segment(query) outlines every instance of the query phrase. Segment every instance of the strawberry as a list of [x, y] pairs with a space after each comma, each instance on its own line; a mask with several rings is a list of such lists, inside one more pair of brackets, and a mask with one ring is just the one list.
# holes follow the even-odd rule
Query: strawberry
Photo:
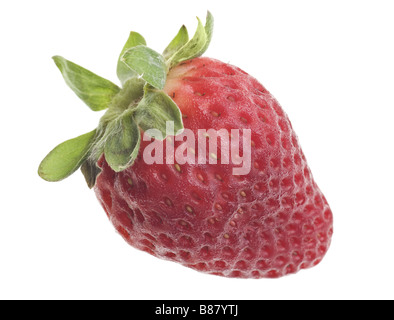
[[[144, 38], [133, 31], [119, 56], [117, 74], [122, 83], [122, 88], [61, 57], [53, 57], [67, 83], [93, 111], [108, 109], [95, 130], [60, 144], [40, 164], [39, 175], [47, 181], [59, 181], [81, 168], [89, 187], [94, 188], [97, 197], [115, 228], [130, 245], [160, 258], [177, 262], [196, 270], [221, 276], [243, 278], [277, 278], [319, 264], [329, 248], [333, 231], [333, 216], [327, 201], [314, 180], [289, 119], [275, 98], [253, 77], [236, 67], [211, 58], [201, 57], [208, 47], [212, 36], [213, 16], [208, 12], [206, 26], [199, 21], [195, 36], [191, 40], [183, 26], [162, 55], [147, 47]], [[245, 162], [228, 161], [226, 150], [234, 158]], [[214, 132], [228, 133], [227, 139], [223, 136], [212, 136]], [[210, 143], [214, 140], [217, 148], [212, 152]], [[242, 165], [245, 172], [234, 174]], [[168, 131], [168, 123], [172, 123], [173, 131]], [[240, 137], [232, 144], [236, 132]], [[195, 139], [188, 141], [191, 134]]]

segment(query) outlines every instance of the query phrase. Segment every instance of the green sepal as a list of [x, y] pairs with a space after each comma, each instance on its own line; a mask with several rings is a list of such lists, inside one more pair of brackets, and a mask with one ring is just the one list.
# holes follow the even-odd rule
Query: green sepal
[[144, 87], [146, 83], [144, 80], [137, 77], [134, 77], [127, 80], [124, 85], [122, 90], [114, 97], [110, 105], [110, 109], [106, 111], [109, 112], [111, 109], [117, 112], [122, 112], [135, 103], [140, 100], [144, 93]]
[[101, 169], [97, 166], [97, 162], [92, 160], [88, 158], [81, 166], [81, 171], [84, 176], [85, 180], [87, 184], [90, 189], [93, 188], [96, 183], [97, 176], [101, 173]]
[[214, 24], [214, 18], [212, 14], [208, 10], [207, 14], [205, 27], [204, 28], [207, 36], [206, 38], [206, 42], [204, 47], [202, 50], [200, 55], [203, 55], [207, 50], [211, 42], [213, 34]]
[[164, 91], [158, 90], [147, 85], [145, 88], [145, 93], [143, 98], [138, 105], [134, 112], [134, 116], [135, 120], [142, 130], [143, 130], [149, 134], [149, 129], [154, 129], [159, 130], [162, 134], [163, 140], [167, 135], [167, 122], [172, 121], [174, 130], [173, 135], [184, 129], [183, 124], [181, 111], [176, 104]]
[[126, 81], [130, 79], [130, 78], [137, 77], [138, 75], [135, 71], [131, 70], [125, 63], [121, 61], [121, 59], [124, 53], [129, 49], [136, 46], [141, 45], [146, 45], [146, 42], [142, 35], [136, 32], [130, 32], [130, 35], [119, 56], [117, 66], [117, 75], [122, 84], [123, 85]]
[[169, 69], [180, 63], [203, 55], [208, 48], [212, 38], [213, 29], [214, 25], [214, 20], [212, 15], [208, 10], [205, 27], [201, 22], [201, 20], [197, 17], [198, 23], [197, 29], [192, 39], [190, 40], [169, 58], [168, 57], [167, 64]]
[[106, 138], [104, 150], [105, 159], [109, 165], [114, 171], [118, 172], [122, 171], [131, 165], [137, 157], [139, 151], [141, 138], [140, 130], [132, 116], [133, 110], [127, 110], [113, 122], [109, 123], [107, 130], [109, 133]]
[[122, 84], [122, 89], [111, 82], [59, 56], [52, 57], [70, 88], [93, 110], [98, 111], [108, 109], [101, 119], [97, 129], [88, 133], [67, 141], [54, 148], [40, 164], [38, 172], [41, 177], [48, 181], [59, 181], [67, 177], [80, 168], [90, 189], [94, 186], [97, 178], [101, 171], [98, 161], [103, 154], [110, 167], [115, 171], [119, 172], [131, 166], [138, 155], [141, 141], [141, 130], [156, 139], [164, 139], [169, 135], [179, 134], [183, 129], [182, 114], [175, 102], [162, 90], [165, 85], [168, 71], [177, 64], [200, 56], [206, 51], [211, 40], [214, 21], [212, 15], [208, 12], [205, 27], [198, 18], [198, 27], [191, 41], [185, 26], [182, 26], [178, 33], [161, 55], [155, 51], [147, 47], [145, 40], [140, 34], [132, 31], [118, 59], [117, 74]]
[[85, 104], [89, 106], [94, 111], [100, 111], [106, 109], [114, 96], [120, 91], [119, 87], [108, 80], [103, 78], [84, 68], [60, 56], [54, 56], [53, 59], [62, 74], [64, 79], [67, 84]]
[[89, 154], [92, 145], [95, 140], [96, 130], [90, 132], [73, 139], [68, 140], [60, 144], [51, 151], [44, 159], [39, 166], [38, 173], [40, 177], [47, 181], [59, 181], [65, 179], [77, 170], [87, 158]]
[[189, 41], [189, 37], [187, 29], [183, 24], [178, 33], [175, 37], [163, 52], [163, 56], [166, 60], [168, 59], [173, 55]]
[[143, 45], [140, 45], [129, 49], [122, 55], [121, 61], [125, 63], [130, 69], [138, 73], [138, 75], [148, 83], [154, 87], [158, 89], [163, 89], [166, 81], [167, 73], [167, 69], [165, 61], [163, 56], [155, 51]]

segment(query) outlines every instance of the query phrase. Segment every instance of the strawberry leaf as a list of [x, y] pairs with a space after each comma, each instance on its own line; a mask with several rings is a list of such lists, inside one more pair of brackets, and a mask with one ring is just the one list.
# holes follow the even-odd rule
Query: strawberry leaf
[[80, 66], [59, 56], [54, 56], [53, 59], [61, 72], [66, 83], [76, 94], [83, 101], [94, 111], [100, 111], [106, 109], [114, 96], [120, 91], [120, 88], [110, 81], [103, 78]]
[[129, 38], [128, 39], [122, 50], [118, 60], [117, 69], [117, 75], [122, 84], [123, 85], [128, 79], [139, 76], [138, 75], [138, 74], [127, 66], [124, 62], [120, 61], [124, 53], [129, 49], [133, 47], [135, 47], [139, 45], [146, 45], [146, 42], [144, 38], [139, 33], [135, 32], [130, 32]]
[[146, 86], [144, 96], [135, 110], [134, 117], [137, 123], [144, 131], [148, 131], [150, 129], [154, 129], [159, 130], [162, 134], [163, 140], [167, 135], [167, 122], [174, 122], [174, 134], [183, 129], [182, 115], [178, 107], [175, 103], [165, 92]]
[[104, 152], [106, 160], [110, 166], [114, 171], [119, 172], [125, 169], [131, 165], [137, 157], [139, 151], [141, 135], [140, 137], [140, 131], [132, 116], [132, 110], [127, 110], [114, 121], [109, 124], [107, 128], [109, 134], [105, 142]]
[[96, 162], [88, 158], [82, 165], [81, 167], [81, 171], [83, 174], [89, 188], [93, 188], [96, 182], [97, 176], [101, 173], [101, 169], [98, 167]]
[[202, 25], [201, 20], [197, 17], [198, 23], [197, 29], [192, 39], [189, 41], [177, 51], [167, 60], [167, 64], [170, 69], [181, 62], [196, 58], [204, 54], [208, 47], [211, 41], [213, 32], [214, 20], [212, 14], [208, 11], [206, 22], [205, 26]]
[[189, 37], [188, 33], [187, 28], [183, 25], [176, 36], [167, 47], [164, 51], [163, 53], [163, 57], [167, 60], [169, 58], [174, 54], [181, 48], [189, 41]]
[[162, 55], [151, 49], [143, 45], [140, 45], [135, 47], [128, 49], [123, 55], [121, 59], [130, 69], [138, 73], [138, 75], [148, 83], [154, 87], [158, 89], [163, 89], [166, 81], [167, 74], [167, 70], [166, 66], [165, 61]]
[[213, 32], [214, 26], [214, 19], [212, 14], [208, 11], [206, 19], [205, 30], [207, 37], [207, 39], [204, 47], [201, 52], [202, 52], [200, 55], [204, 54], [208, 48], [212, 39]]
[[121, 91], [115, 96], [111, 102], [108, 112], [112, 109], [118, 111], [118, 110], [122, 112], [128, 108], [135, 101], [139, 101], [143, 97], [144, 91], [144, 87], [146, 83], [144, 80], [137, 77], [134, 77], [129, 79], [125, 82], [123, 87]]
[[65, 179], [77, 170], [86, 159], [88, 155], [93, 142], [94, 142], [96, 134], [96, 130], [93, 131], [62, 143], [53, 149], [44, 159], [39, 166], [38, 173], [43, 180], [52, 181], [59, 181]]
[[[117, 66], [117, 75], [122, 84], [122, 88], [82, 67], [59, 56], [54, 56], [53, 59], [69, 87], [94, 111], [108, 110], [101, 118], [97, 129], [88, 133], [62, 143], [52, 150], [40, 164], [38, 172], [41, 177], [48, 181], [59, 181], [67, 177], [80, 168], [90, 188], [94, 186], [101, 170], [96, 163], [103, 154], [111, 168], [118, 172], [123, 170], [132, 165], [139, 152], [141, 137], [140, 129], [155, 139], [164, 139], [169, 135], [176, 135], [183, 130], [182, 114], [175, 102], [163, 91], [169, 69], [181, 62], [201, 56], [207, 49], [212, 37], [213, 23], [213, 16], [208, 12], [205, 27], [198, 18], [197, 30], [190, 40], [186, 27], [182, 26], [176, 35], [164, 51], [162, 55], [146, 46], [146, 40], [138, 33], [132, 31], [119, 56]], [[155, 129], [156, 135], [148, 130]]]

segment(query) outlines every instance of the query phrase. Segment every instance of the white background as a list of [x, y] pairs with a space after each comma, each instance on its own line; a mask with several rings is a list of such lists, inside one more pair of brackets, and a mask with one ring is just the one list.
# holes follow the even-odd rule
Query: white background
[[[393, 299], [394, 273], [394, 149], [394, 80], [394, 1], [333, 1], [247, 1], [97, 1], [84, 0], [52, 1], [14, 1], [0, 2], [1, 47], [0, 52], [1, 109], [0, 236], [0, 299]], [[131, 30], [142, 33], [152, 48], [161, 51], [184, 23], [192, 34], [196, 26], [195, 15], [204, 19], [208, 8], [216, 19], [215, 34], [207, 55], [238, 66], [259, 79], [277, 98], [291, 119], [316, 180], [326, 196], [334, 213], [335, 231], [331, 249], [319, 266], [284, 278], [273, 280], [238, 280], [205, 275], [171, 262], [163, 261], [129, 247], [114, 230], [91, 190], [87, 188], [80, 172], [60, 183], [47, 183], [36, 174], [40, 160], [58, 143], [94, 129], [101, 114], [92, 113], [65, 84], [50, 56], [59, 54], [117, 83], [115, 70], [118, 55]]]

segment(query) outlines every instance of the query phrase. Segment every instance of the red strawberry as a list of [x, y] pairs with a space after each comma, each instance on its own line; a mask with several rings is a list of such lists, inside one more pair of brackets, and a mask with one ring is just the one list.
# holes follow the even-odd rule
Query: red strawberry
[[[68, 83], [74, 89], [87, 74], [92, 81], [81, 87], [91, 94], [84, 95], [82, 90], [74, 90], [95, 111], [110, 106], [96, 130], [60, 145], [52, 151], [40, 166], [39, 173], [46, 180], [55, 181], [63, 179], [81, 166], [89, 185], [94, 188], [98, 198], [114, 226], [129, 244], [155, 256], [177, 262], [196, 270], [223, 276], [246, 278], [280, 277], [317, 265], [328, 251], [333, 230], [333, 218], [328, 204], [313, 178], [290, 122], [278, 102], [257, 80], [238, 68], [213, 59], [199, 57], [206, 49], [210, 41], [213, 23], [212, 17], [209, 13], [206, 26], [199, 25], [197, 32], [190, 42], [184, 26], [161, 56], [145, 46], [145, 40], [138, 34], [132, 33], [121, 55], [118, 66], [118, 75], [124, 85], [122, 89], [62, 58], [54, 58]], [[176, 150], [184, 145], [179, 136], [167, 138], [163, 143], [158, 140], [144, 141], [138, 127], [144, 131], [155, 128], [164, 133], [164, 121], [174, 120], [176, 130], [182, 128], [181, 113], [184, 128], [199, 138], [201, 129], [226, 130], [230, 133], [232, 129], [249, 129], [251, 133], [251, 145], [242, 145], [241, 152], [244, 156], [250, 148], [250, 169], [243, 175], [234, 175], [233, 169], [240, 167], [239, 163], [221, 163], [223, 151], [227, 145], [218, 143], [217, 153], [207, 152], [206, 164], [198, 163], [199, 152], [208, 150], [210, 136], [204, 137], [208, 145], [192, 144], [187, 162], [181, 164], [169, 161], [174, 152], [166, 154], [165, 148]], [[163, 163], [146, 163], [153, 145], [162, 143], [164, 150]], [[208, 158], [216, 160], [217, 164], [208, 163]], [[105, 96], [98, 88], [106, 88]]]

